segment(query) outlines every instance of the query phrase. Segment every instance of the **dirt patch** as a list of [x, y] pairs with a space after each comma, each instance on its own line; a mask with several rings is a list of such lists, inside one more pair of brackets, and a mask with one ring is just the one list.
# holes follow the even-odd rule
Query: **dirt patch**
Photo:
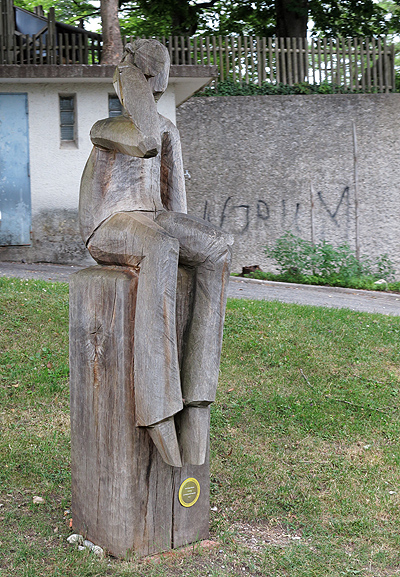
[[390, 364], [388, 366], [388, 370], [398, 379], [400, 380], [400, 368], [398, 365]]
[[289, 534], [281, 527], [272, 527], [268, 525], [240, 523], [236, 523], [229, 528], [234, 534], [234, 540], [235, 540], [253, 551], [259, 551], [268, 546], [281, 547], [279, 548], [286, 547], [295, 543], [302, 543], [303, 541], [300, 533]]
[[204, 540], [197, 543], [184, 547], [179, 548], [174, 550], [164, 552], [159, 554], [146, 557], [141, 560], [141, 563], [151, 562], [150, 563], [158, 564], [165, 560], [169, 561], [174, 560], [185, 558], [191, 556], [195, 553], [200, 554], [206, 551], [212, 550], [218, 547], [219, 543], [216, 541]]

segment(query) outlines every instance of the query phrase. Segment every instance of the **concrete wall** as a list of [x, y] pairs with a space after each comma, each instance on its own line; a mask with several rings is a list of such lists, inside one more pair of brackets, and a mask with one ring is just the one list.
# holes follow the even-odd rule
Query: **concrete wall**
[[192, 177], [186, 181], [189, 211], [235, 234], [234, 271], [240, 271], [242, 266], [260, 264], [265, 271], [272, 268], [264, 254], [264, 245], [272, 243], [287, 230], [306, 239], [311, 239], [310, 186], [315, 190], [315, 237], [337, 244], [346, 242], [355, 247], [354, 174], [354, 148], [352, 126], [354, 120], [357, 132], [360, 217], [360, 253], [375, 256], [387, 251], [395, 264], [400, 279], [400, 94], [381, 95], [336, 95], [228, 97], [194, 98], [182, 105], [177, 112], [177, 121], [181, 134], [185, 168]]

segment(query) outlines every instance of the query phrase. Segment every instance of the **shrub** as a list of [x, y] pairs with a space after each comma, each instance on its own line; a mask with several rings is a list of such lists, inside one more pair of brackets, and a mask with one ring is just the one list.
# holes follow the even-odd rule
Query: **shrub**
[[323, 240], [315, 244], [294, 235], [290, 232], [286, 233], [278, 239], [273, 247], [266, 247], [265, 251], [269, 258], [273, 259], [276, 263], [281, 277], [284, 276], [293, 282], [310, 282], [314, 284], [330, 284], [338, 286], [350, 286], [358, 288], [354, 285], [366, 284], [371, 284], [382, 277], [388, 282], [394, 279], [395, 269], [387, 254], [380, 255], [375, 261], [365, 255], [358, 259], [348, 244], [343, 244], [337, 247]]
[[[365, 93], [369, 90], [352, 90], [348, 87], [333, 84], [325, 81], [319, 84], [311, 84], [307, 82], [303, 82], [292, 85], [282, 84], [284, 83], [274, 84], [265, 81], [260, 85], [252, 83], [246, 84], [228, 79], [212, 87], [206, 87], [203, 91], [196, 94], [196, 96], [227, 96], [250, 95], [288, 95], [311, 94], [332, 94]], [[374, 88], [368, 92], [375, 92]]]

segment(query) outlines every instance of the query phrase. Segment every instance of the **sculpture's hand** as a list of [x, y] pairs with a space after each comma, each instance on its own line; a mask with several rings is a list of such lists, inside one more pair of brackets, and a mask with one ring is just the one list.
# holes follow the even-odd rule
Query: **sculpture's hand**
[[129, 117], [122, 116], [104, 119], [97, 122], [93, 126], [90, 133], [91, 140], [95, 146], [108, 150], [113, 150], [133, 157], [148, 158], [156, 156], [159, 150], [157, 142], [151, 138], [144, 138], [142, 133], [136, 127], [132, 122]]

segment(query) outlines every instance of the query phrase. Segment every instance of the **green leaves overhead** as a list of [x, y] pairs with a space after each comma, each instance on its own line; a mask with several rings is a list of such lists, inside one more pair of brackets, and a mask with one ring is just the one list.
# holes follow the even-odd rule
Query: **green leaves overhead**
[[314, 22], [314, 30], [321, 35], [333, 37], [341, 36], [345, 37], [382, 35], [397, 32], [400, 28], [399, 24], [400, 10], [397, 2], [387, 2], [377, 3], [372, 0], [331, 0], [327, 1], [321, 0], [310, 0], [309, 4], [310, 12], [310, 17]]
[[[227, 35], [234, 34], [268, 36], [279, 35], [296, 37], [305, 35], [308, 21], [308, 27], [314, 35], [333, 37], [374, 36], [400, 32], [400, 0], [385, 0], [378, 2], [370, 0], [256, 0], [119, 0], [121, 30], [123, 34], [138, 36], [158, 36], [203, 34], [208, 35], [218, 34]], [[57, 19], [64, 22], [77, 25], [81, 19], [87, 24], [91, 18], [100, 15], [100, 1], [55, 0], [40, 0], [46, 12], [54, 4]], [[15, 4], [30, 10], [37, 4], [37, 0], [15, 0]], [[118, 0], [101, 0], [106, 3]]]

